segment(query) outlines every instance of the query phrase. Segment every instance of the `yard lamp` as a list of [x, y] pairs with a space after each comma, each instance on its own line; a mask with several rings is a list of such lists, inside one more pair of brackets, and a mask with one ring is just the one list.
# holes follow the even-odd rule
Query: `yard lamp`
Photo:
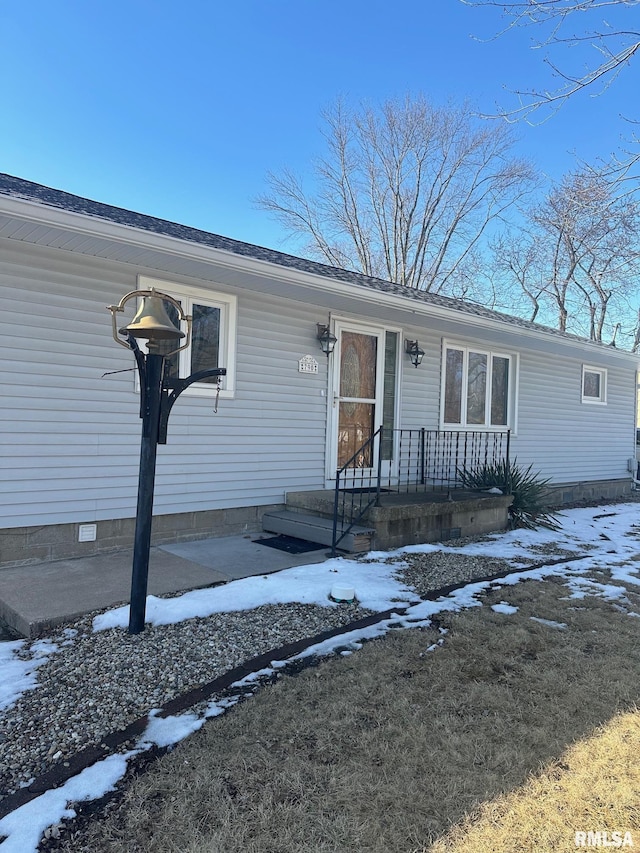
[[328, 356], [333, 352], [337, 341], [337, 337], [331, 333], [329, 325], [317, 323], [317, 339], [319, 340], [322, 351]]
[[[113, 338], [117, 343], [133, 351], [140, 379], [140, 416], [142, 420], [142, 430], [130, 605], [129, 633], [136, 634], [144, 630], [157, 450], [157, 444], [166, 444], [168, 418], [173, 405], [182, 391], [194, 382], [210, 377], [226, 375], [226, 369], [220, 368], [198, 371], [183, 379], [168, 377], [165, 367], [167, 357], [187, 348], [191, 341], [192, 317], [185, 314], [180, 303], [170, 295], [152, 289], [130, 291], [115, 305], [107, 307], [112, 314]], [[118, 329], [116, 315], [124, 310], [126, 303], [133, 299], [140, 300], [138, 309], [131, 323]], [[173, 323], [165, 307], [166, 303], [173, 306], [177, 312], [179, 323], [186, 323], [186, 334]], [[147, 352], [143, 353], [138, 345], [138, 340], [146, 341]]]
[[410, 357], [412, 364], [417, 368], [422, 362], [425, 352], [420, 347], [417, 340], [405, 340], [405, 351]]

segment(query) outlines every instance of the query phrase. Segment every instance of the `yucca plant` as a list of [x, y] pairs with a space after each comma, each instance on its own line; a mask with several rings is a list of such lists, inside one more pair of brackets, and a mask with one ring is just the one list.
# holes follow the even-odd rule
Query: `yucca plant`
[[505, 494], [512, 494], [514, 499], [509, 509], [511, 527], [525, 527], [531, 529], [541, 525], [556, 530], [559, 525], [557, 513], [550, 510], [546, 504], [547, 488], [550, 478], [542, 478], [538, 472], [534, 472], [531, 465], [525, 468], [518, 465], [516, 459], [510, 461], [504, 460], [482, 464], [470, 469], [464, 468], [458, 470], [463, 486], [467, 488], [486, 491], [495, 487]]

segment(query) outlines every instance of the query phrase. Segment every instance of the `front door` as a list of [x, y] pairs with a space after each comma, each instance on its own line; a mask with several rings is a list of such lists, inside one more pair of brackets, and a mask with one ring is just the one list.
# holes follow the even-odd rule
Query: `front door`
[[371, 440], [375, 432], [383, 424], [383, 401], [385, 390], [385, 333], [383, 329], [336, 321], [335, 329], [337, 342], [333, 358], [332, 385], [330, 392], [330, 422], [331, 426], [328, 479], [334, 479], [336, 470], [346, 465], [360, 473], [377, 468], [378, 439]]

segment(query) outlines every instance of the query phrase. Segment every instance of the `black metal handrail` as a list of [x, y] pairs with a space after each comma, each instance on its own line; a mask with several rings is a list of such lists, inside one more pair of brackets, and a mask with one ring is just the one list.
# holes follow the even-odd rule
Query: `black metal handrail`
[[[337, 470], [334, 503], [332, 546], [332, 555], [335, 556], [338, 545], [370, 508], [380, 500], [382, 456], [380, 450], [383, 427], [379, 427], [349, 459]], [[377, 467], [363, 468], [363, 460], [377, 458]], [[350, 472], [350, 481], [347, 480], [347, 472]]]
[[[484, 465], [504, 461], [509, 471], [510, 431], [402, 429], [384, 430], [384, 438], [391, 437], [383, 443], [383, 428], [379, 427], [336, 472], [332, 546], [334, 556], [338, 545], [374, 504], [379, 506], [381, 493], [398, 493], [450, 491], [464, 488], [460, 472], [477, 469]], [[383, 462], [388, 462], [388, 470], [383, 473]]]

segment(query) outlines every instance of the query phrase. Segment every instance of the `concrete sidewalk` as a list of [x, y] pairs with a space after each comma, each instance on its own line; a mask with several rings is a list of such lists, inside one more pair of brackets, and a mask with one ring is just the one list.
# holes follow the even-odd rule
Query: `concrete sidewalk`
[[[122, 550], [114, 553], [54, 562], [36, 564], [0, 570], [0, 617], [12, 630], [27, 638], [44, 634], [51, 628], [89, 612], [129, 602], [132, 564], [132, 550]], [[292, 554], [255, 542], [261, 535], [216, 538], [151, 548], [148, 588], [149, 594], [160, 595], [209, 586], [245, 577], [266, 574], [295, 566], [323, 562], [327, 557], [327, 547], [300, 554]]]

